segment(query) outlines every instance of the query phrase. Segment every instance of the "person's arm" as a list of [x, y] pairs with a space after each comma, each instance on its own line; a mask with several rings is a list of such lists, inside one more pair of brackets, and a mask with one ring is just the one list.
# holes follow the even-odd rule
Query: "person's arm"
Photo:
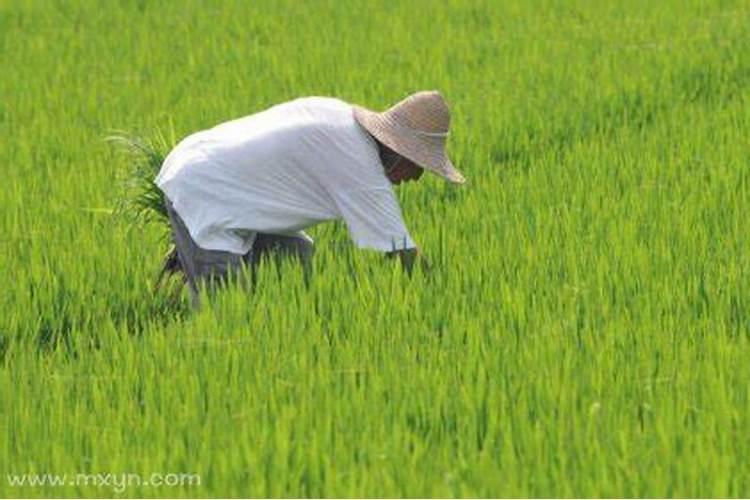
[[[414, 253], [416, 244], [411, 238], [405, 225], [397, 198], [390, 187], [377, 188], [354, 189], [334, 192], [336, 204], [341, 217], [345, 222], [352, 240], [358, 248], [378, 250], [393, 257], [402, 249], [406, 249], [405, 254]], [[401, 257], [407, 265], [415, 258], [411, 254]]]
[[426, 273], [430, 271], [430, 267], [429, 263], [422, 253], [420, 252], [418, 248], [414, 247], [414, 248], [405, 249], [388, 252], [385, 254], [389, 259], [398, 256], [404, 269], [409, 273], [410, 275], [416, 262], [419, 262], [423, 272]]

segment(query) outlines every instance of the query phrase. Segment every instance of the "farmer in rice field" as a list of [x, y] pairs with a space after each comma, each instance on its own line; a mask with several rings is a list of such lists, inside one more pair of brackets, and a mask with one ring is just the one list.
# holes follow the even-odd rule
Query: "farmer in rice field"
[[164, 194], [173, 233], [175, 251], [170, 265], [183, 271], [190, 289], [193, 305], [198, 306], [199, 286], [215, 279], [222, 281], [230, 271], [239, 269], [243, 264], [253, 266], [270, 253], [291, 254], [308, 263], [314, 251], [313, 240], [302, 230], [325, 221], [344, 219], [355, 246], [381, 251], [390, 256], [398, 256], [407, 270], [422, 258], [405, 225], [392, 185], [419, 179], [425, 169], [454, 183], [464, 183], [464, 178], [447, 157], [445, 147], [451, 121], [448, 106], [439, 92], [431, 91], [413, 94], [384, 112], [376, 112], [332, 98], [314, 97], [296, 99], [191, 135], [180, 142], [167, 156], [155, 181]]

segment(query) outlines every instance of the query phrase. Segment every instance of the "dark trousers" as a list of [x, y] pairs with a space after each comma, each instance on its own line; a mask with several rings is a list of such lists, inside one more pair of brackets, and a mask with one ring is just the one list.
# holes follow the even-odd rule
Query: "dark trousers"
[[190, 291], [193, 308], [200, 308], [200, 288], [206, 287], [210, 290], [221, 284], [225, 283], [230, 276], [239, 276], [248, 271], [252, 273], [265, 256], [289, 256], [298, 258], [308, 270], [314, 250], [314, 243], [303, 235], [292, 236], [257, 233], [252, 248], [244, 255], [218, 250], [210, 250], [202, 248], [193, 240], [183, 221], [168, 199], [165, 199], [175, 245], [180, 263], [185, 274]]

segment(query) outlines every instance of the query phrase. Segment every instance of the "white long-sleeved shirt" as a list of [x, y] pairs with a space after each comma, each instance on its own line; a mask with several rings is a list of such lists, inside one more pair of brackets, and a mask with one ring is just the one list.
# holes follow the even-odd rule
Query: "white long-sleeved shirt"
[[384, 173], [375, 141], [354, 119], [351, 105], [334, 98], [308, 97], [277, 105], [264, 111], [193, 134], [181, 141], [167, 156], [155, 181], [172, 203], [197, 244], [204, 248], [244, 254], [251, 248], [256, 233], [293, 234], [324, 221], [343, 219], [355, 244], [359, 247], [387, 251], [416, 247], [404, 224], [399, 205], [391, 184]]

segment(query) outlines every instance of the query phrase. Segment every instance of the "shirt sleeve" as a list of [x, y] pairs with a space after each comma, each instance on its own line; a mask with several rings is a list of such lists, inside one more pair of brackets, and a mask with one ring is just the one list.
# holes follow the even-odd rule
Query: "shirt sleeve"
[[399, 204], [393, 191], [386, 188], [366, 188], [344, 191], [337, 194], [337, 204], [341, 215], [347, 226], [352, 240], [358, 248], [366, 248], [378, 250], [385, 252], [412, 248], [416, 246], [408, 232], [403, 220]]

